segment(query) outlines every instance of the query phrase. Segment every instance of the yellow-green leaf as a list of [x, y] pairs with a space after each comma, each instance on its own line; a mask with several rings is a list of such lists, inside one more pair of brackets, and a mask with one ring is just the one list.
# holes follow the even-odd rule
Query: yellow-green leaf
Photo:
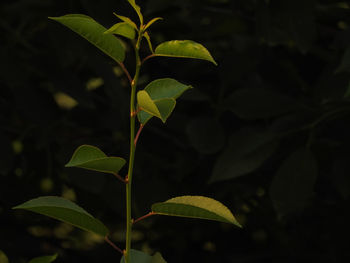
[[130, 4], [134, 9], [138, 15], [139, 19], [140, 19], [140, 23], [143, 24], [143, 15], [142, 15], [140, 7], [135, 3], [135, 0], [128, 0], [128, 1]]
[[135, 29], [138, 30], [138, 28], [136, 24], [129, 18], [121, 15], [119, 15], [114, 12], [113, 14], [123, 21], [131, 26]]
[[157, 18], [154, 18], [147, 23], [144, 28], [144, 30], [147, 30], [151, 25], [157, 21], [164, 19], [160, 17], [155, 17]]
[[72, 30], [87, 40], [117, 62], [120, 63], [124, 61], [125, 55], [125, 51], [123, 46], [120, 40], [114, 36], [109, 34], [103, 34], [107, 29], [103, 26], [90, 17], [85, 15], [77, 14], [70, 14], [59, 17], [48, 17], [64, 25]]
[[155, 55], [158, 56], [174, 57], [183, 58], [189, 58], [206, 60], [211, 62], [217, 65], [217, 64], [207, 49], [202, 45], [193, 41], [189, 40], [173, 40], [162, 43], [156, 47], [155, 51]]
[[14, 209], [23, 209], [27, 210], [51, 217], [59, 220], [73, 225], [84, 230], [92, 232], [104, 237], [108, 234], [108, 230], [99, 220], [95, 218], [87, 212], [82, 208], [74, 203], [68, 200], [61, 197], [53, 196], [45, 196], [34, 199], [28, 201], [24, 203], [13, 208]]
[[53, 254], [55, 255], [46, 256], [42, 256], [34, 258], [29, 261], [29, 263], [50, 263], [57, 259], [57, 254]]
[[170, 115], [174, 108], [176, 103], [175, 99], [171, 98], [167, 98], [156, 100], [152, 100], [151, 96], [144, 90], [142, 90], [137, 93], [137, 97], [138, 105], [140, 109], [151, 115], [160, 118], [165, 124], [165, 122]]
[[221, 203], [211, 198], [200, 196], [182, 196], [173, 198], [161, 203], [157, 203], [152, 205], [152, 211], [157, 214], [162, 215], [174, 216], [196, 218], [212, 220], [233, 224], [239, 227], [242, 227], [235, 218], [229, 209]]
[[123, 36], [130, 39], [135, 39], [135, 30], [129, 23], [125, 22], [121, 22], [119, 23], [118, 23], [109, 28], [108, 30], [103, 33], [106, 34], [115, 34]]

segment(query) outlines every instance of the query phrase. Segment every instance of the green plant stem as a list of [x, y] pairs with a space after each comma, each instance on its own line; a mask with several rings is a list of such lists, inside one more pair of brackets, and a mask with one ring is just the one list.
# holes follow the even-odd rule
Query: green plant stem
[[131, 82], [130, 110], [130, 152], [128, 173], [126, 181], [126, 208], [127, 212], [126, 225], [126, 248], [124, 252], [125, 262], [130, 263], [131, 236], [132, 228], [131, 201], [132, 197], [131, 195], [132, 187], [132, 180], [134, 163], [135, 153], [135, 122], [136, 116], [135, 105], [136, 89], [140, 71], [141, 67], [141, 62], [139, 54], [139, 50], [142, 37], [142, 32], [139, 32], [138, 38], [135, 47], [136, 66], [134, 78]]

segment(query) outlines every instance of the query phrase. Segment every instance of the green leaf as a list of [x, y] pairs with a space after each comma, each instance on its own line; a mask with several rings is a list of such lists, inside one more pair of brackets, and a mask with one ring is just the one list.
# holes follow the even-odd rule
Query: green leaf
[[235, 218], [228, 208], [221, 203], [211, 198], [200, 196], [182, 196], [173, 198], [161, 203], [157, 203], [152, 205], [152, 211], [157, 214], [162, 215], [174, 216], [196, 218], [212, 220], [217, 221], [234, 224], [235, 225], [241, 227], [241, 226]]
[[135, 39], [135, 31], [133, 27], [129, 24], [125, 22], [121, 22], [114, 25], [106, 31], [105, 30], [104, 34], [115, 34], [123, 36], [130, 39]]
[[154, 53], [153, 47], [151, 41], [150, 37], [148, 33], [149, 32], [144, 32], [143, 37], [145, 37], [147, 41], [149, 48], [152, 54]]
[[104, 237], [108, 234], [108, 230], [99, 220], [95, 218], [87, 212], [82, 208], [74, 203], [68, 200], [61, 197], [53, 196], [45, 196], [34, 199], [28, 201], [24, 203], [13, 208], [14, 209], [23, 209], [27, 210], [51, 217], [59, 220], [73, 225], [84, 230], [89, 231]]
[[123, 62], [125, 57], [125, 51], [120, 40], [114, 36], [109, 34], [103, 34], [107, 29], [88, 16], [83, 15], [79, 14], [71, 14], [58, 17], [48, 17], [66, 26], [87, 40], [113, 59], [119, 63]]
[[314, 194], [314, 186], [318, 172], [317, 162], [312, 152], [307, 148], [301, 148], [291, 154], [281, 165], [272, 181], [270, 188], [270, 195], [276, 210], [280, 215], [286, 215], [300, 212], [311, 204], [312, 198]]
[[154, 18], [147, 23], [144, 28], [144, 30], [147, 30], [151, 25], [157, 21], [164, 19], [160, 17], [155, 17], [157, 18]]
[[130, 4], [134, 9], [138, 15], [139, 19], [140, 19], [140, 23], [143, 24], [143, 15], [142, 15], [140, 7], [135, 3], [135, 0], [128, 0], [128, 1]]
[[82, 145], [75, 150], [71, 159], [65, 166], [68, 167], [76, 167], [102, 172], [108, 173], [117, 174], [121, 168], [125, 165], [126, 161], [122, 158], [118, 157], [107, 157], [101, 150], [96, 147], [88, 145]]
[[[153, 256], [151, 256], [141, 251], [140, 251], [132, 249], [130, 251], [130, 259], [131, 263], [166, 263], [166, 262], [160, 253], [158, 252]], [[125, 263], [125, 259], [124, 256], [123, 256], [120, 261], [120, 263]]]
[[144, 90], [142, 90], [137, 93], [137, 99], [140, 109], [150, 114], [159, 118], [165, 123], [165, 122], [170, 115], [174, 108], [176, 103], [175, 99], [169, 98], [162, 99], [156, 100], [152, 100], [148, 93]]
[[119, 15], [114, 12], [113, 14], [123, 21], [128, 24], [135, 29], [137, 30], [135, 31], [138, 31], [138, 27], [137, 26], [130, 18], [120, 15]]
[[189, 58], [206, 60], [211, 62], [217, 65], [217, 64], [207, 49], [202, 45], [193, 41], [189, 40], [173, 40], [162, 43], [156, 47], [155, 51], [155, 55], [158, 56], [174, 57], [183, 58]]
[[[155, 100], [170, 99], [174, 99], [174, 100], [184, 93], [187, 90], [193, 88], [189, 85], [186, 85], [179, 82], [173, 79], [169, 78], [165, 78], [163, 79], [158, 79], [153, 81], [146, 86], [144, 90], [146, 91], [151, 99], [152, 100], [157, 101]], [[144, 124], [151, 118], [153, 114], [150, 114], [144, 111], [140, 111], [138, 114], [138, 118], [140, 122], [140, 123]], [[166, 107], [165, 111], [167, 111]], [[171, 112], [172, 111], [170, 111], [169, 116]], [[169, 110], [172, 108], [167, 109]], [[167, 114], [164, 115], [167, 116]]]
[[57, 259], [57, 254], [55, 254], [51, 256], [43, 256], [34, 258], [29, 261], [29, 263], [50, 263]]
[[157, 100], [167, 98], [171, 98], [176, 99], [180, 96], [187, 90], [192, 88], [192, 86], [183, 84], [179, 82], [174, 79], [168, 78], [164, 78], [162, 79], [158, 79], [153, 81], [146, 86], [144, 90], [148, 93], [152, 100]]

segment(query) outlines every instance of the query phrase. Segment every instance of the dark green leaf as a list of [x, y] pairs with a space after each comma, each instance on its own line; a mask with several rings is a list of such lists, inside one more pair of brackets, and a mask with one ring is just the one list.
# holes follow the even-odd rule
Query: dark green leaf
[[192, 145], [198, 152], [206, 154], [212, 154], [218, 151], [224, 146], [225, 142], [225, 135], [224, 130], [222, 126], [217, 119], [209, 117], [201, 117], [190, 120], [186, 129], [186, 132], [188, 136], [189, 140]]
[[343, 56], [340, 64], [336, 70], [335, 72], [337, 73], [346, 72], [350, 72], [350, 47], [348, 48], [347, 48]]
[[[161, 254], [158, 252], [153, 256], [151, 256], [141, 251], [131, 249], [130, 254], [130, 259], [131, 263], [166, 263]], [[123, 256], [120, 261], [120, 263], [125, 263], [125, 259], [124, 256]]]
[[171, 40], [173, 41], [168, 41], [161, 44], [156, 47], [154, 55], [159, 56], [173, 57], [184, 58], [189, 58], [206, 60], [211, 62], [217, 65], [217, 64], [207, 49], [202, 45], [193, 41], [189, 40]]
[[121, 22], [114, 25], [106, 31], [103, 33], [108, 34], [115, 34], [123, 36], [130, 39], [134, 39], [135, 37], [135, 31], [133, 27], [129, 24], [125, 22]]
[[152, 205], [152, 211], [157, 214], [162, 215], [174, 216], [205, 219], [217, 221], [234, 224], [240, 227], [241, 226], [232, 214], [230, 210], [225, 206], [221, 203], [211, 198], [200, 196], [181, 196], [173, 198], [161, 203], [157, 203]]
[[285, 215], [300, 212], [310, 204], [314, 191], [314, 186], [318, 172], [317, 163], [313, 154], [308, 148], [302, 148], [292, 153], [283, 163], [278, 170], [271, 184], [270, 191], [270, 195], [275, 208], [280, 215]]
[[126, 162], [125, 160], [119, 157], [107, 157], [101, 150], [96, 147], [88, 145], [83, 145], [78, 147], [74, 153], [70, 161], [66, 165], [66, 167], [77, 167], [96, 171], [117, 174], [122, 167], [123, 167]]
[[50, 263], [57, 259], [57, 254], [55, 254], [51, 256], [43, 256], [34, 258], [29, 261], [29, 263]]
[[34, 199], [28, 201], [24, 203], [13, 208], [14, 209], [23, 209], [31, 211], [51, 217], [59, 220], [73, 225], [84, 230], [89, 231], [95, 233], [104, 237], [108, 234], [108, 230], [99, 220], [95, 218], [83, 209], [74, 203], [66, 199], [60, 197], [52, 196], [45, 196]]
[[125, 51], [119, 39], [112, 35], [108, 34], [103, 34], [107, 29], [98, 23], [90, 17], [84, 15], [78, 14], [70, 14], [65, 16], [57, 17], [50, 17], [50, 19], [54, 20], [66, 26], [78, 34], [83, 37], [117, 62], [120, 63], [124, 61], [125, 55]]
[[269, 118], [279, 116], [290, 112], [294, 110], [298, 109], [295, 101], [288, 97], [270, 90], [259, 88], [252, 88], [248, 89], [241, 89], [234, 92], [225, 100], [224, 105], [235, 113], [239, 117], [243, 119], [258, 119]]
[[231, 179], [251, 173], [260, 167], [274, 152], [278, 144], [274, 139], [275, 138], [274, 134], [263, 132], [254, 132], [246, 130], [241, 130], [231, 136], [229, 145], [226, 149], [218, 158], [215, 163], [210, 182], [226, 180]]

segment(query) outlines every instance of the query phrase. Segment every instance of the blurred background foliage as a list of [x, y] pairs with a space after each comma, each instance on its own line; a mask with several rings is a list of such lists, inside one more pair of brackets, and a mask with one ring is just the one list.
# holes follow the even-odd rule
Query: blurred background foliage
[[[171, 77], [195, 87], [181, 98], [174, 113], [165, 125], [153, 118], [143, 131], [137, 149], [134, 183], [134, 214], [136, 218], [148, 212], [152, 203], [165, 200], [177, 195], [195, 194], [213, 197], [226, 204], [245, 227], [240, 229], [223, 224], [196, 220], [162, 217], [149, 218], [135, 226], [134, 247], [150, 253], [160, 251], [168, 262], [343, 262], [350, 259], [348, 239], [349, 235], [350, 159], [350, 7], [349, 2], [334, 0], [138, 0], [147, 20], [159, 15], [165, 19], [153, 26], [151, 32], [154, 44], [173, 39], [191, 39], [203, 44], [209, 49], [218, 63], [218, 67], [202, 61], [155, 58], [146, 62], [141, 75], [141, 87], [156, 78]], [[114, 63], [91, 45], [69, 30], [46, 18], [71, 13], [85, 13], [107, 27], [117, 22], [113, 12], [137, 18], [125, 0], [3, 0], [0, 4], [0, 236], [0, 262], [23, 262], [40, 255], [59, 253], [58, 262], [117, 262], [120, 256], [99, 238], [42, 216], [11, 210], [13, 206], [40, 195], [60, 195], [73, 200], [106, 223], [112, 231], [111, 239], [123, 247], [124, 215], [124, 187], [112, 176], [63, 167], [76, 147], [82, 144], [96, 145], [109, 155], [126, 157], [128, 153], [128, 115], [129, 92], [126, 78]], [[129, 51], [126, 64], [133, 73], [133, 54]], [[146, 44], [142, 55], [147, 55]]]

